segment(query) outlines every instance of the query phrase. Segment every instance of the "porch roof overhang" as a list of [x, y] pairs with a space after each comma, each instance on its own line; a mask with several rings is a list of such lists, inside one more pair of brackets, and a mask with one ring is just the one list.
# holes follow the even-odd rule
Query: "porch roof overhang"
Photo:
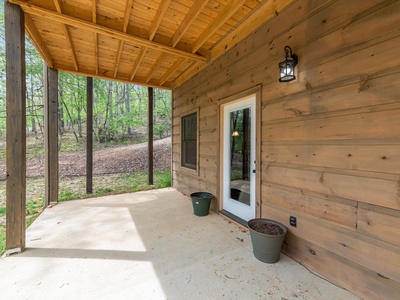
[[275, 16], [293, 0], [157, 0], [150, 1], [140, 0], [54, 0], [50, 1], [34, 0], [7, 0], [8, 2], [19, 5], [25, 13], [25, 31], [48, 66], [57, 70], [86, 76], [169, 89], [179, 86], [226, 52], [265, 22]]

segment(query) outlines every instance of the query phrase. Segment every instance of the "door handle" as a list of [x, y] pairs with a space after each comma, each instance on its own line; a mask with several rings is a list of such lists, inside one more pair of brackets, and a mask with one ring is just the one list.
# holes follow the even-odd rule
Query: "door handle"
[[255, 169], [251, 172], [256, 173], [256, 170]]

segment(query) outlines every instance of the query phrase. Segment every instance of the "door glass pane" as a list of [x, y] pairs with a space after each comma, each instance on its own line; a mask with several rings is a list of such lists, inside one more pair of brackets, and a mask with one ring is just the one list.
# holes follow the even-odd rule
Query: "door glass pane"
[[250, 133], [251, 125], [251, 107], [230, 112], [230, 117], [230, 182], [231, 198], [247, 205], [250, 205], [250, 147], [251, 131]]

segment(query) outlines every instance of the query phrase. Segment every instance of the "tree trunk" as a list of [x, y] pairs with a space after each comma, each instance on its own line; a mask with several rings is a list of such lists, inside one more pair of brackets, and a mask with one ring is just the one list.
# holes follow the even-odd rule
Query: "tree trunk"
[[[130, 108], [130, 99], [129, 86], [127, 83], [125, 86], [125, 103], [127, 115], [130, 116], [131, 109]], [[128, 122], [127, 132], [128, 136], [131, 136], [132, 134], [132, 130], [130, 124], [130, 122]]]

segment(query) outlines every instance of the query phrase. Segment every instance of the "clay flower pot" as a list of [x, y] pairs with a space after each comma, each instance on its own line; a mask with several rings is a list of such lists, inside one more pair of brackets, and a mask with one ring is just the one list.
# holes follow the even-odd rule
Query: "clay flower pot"
[[248, 221], [248, 227], [250, 232], [253, 249], [254, 254], [257, 259], [263, 262], [270, 263], [274, 263], [278, 262], [280, 258], [280, 254], [282, 246], [285, 236], [287, 232], [287, 228], [282, 224], [278, 222], [272, 220], [260, 218], [256, 218]]

